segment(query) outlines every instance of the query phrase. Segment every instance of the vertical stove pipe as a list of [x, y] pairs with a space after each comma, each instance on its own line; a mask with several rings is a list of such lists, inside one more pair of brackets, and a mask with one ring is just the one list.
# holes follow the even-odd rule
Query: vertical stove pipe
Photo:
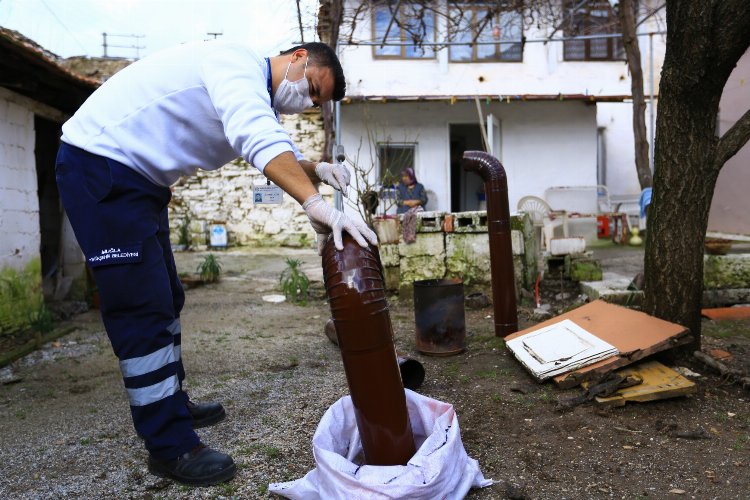
[[514, 274], [507, 181], [506, 173], [499, 160], [484, 152], [478, 151], [465, 151], [463, 157], [462, 164], [463, 170], [476, 172], [484, 181], [487, 204], [487, 213], [491, 266], [491, 274], [495, 329], [496, 336], [504, 337], [518, 330]]
[[344, 249], [338, 252], [331, 237], [323, 249], [323, 269], [325, 286], [351, 396], [367, 465], [405, 465], [416, 451], [406, 404], [406, 400], [395, 349], [379, 254], [376, 247], [362, 248], [348, 235], [344, 235]]

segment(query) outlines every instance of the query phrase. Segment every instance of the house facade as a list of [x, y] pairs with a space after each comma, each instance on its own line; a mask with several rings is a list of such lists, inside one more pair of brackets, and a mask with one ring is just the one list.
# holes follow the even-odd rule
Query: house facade
[[[488, 3], [438, 0], [431, 3], [435, 12], [421, 13], [419, 5], [408, 2], [374, 2], [351, 31], [340, 36], [339, 54], [347, 76], [347, 96], [340, 108], [341, 141], [350, 159], [363, 171], [372, 165], [370, 176], [383, 177], [387, 171], [394, 173], [404, 167], [412, 167], [430, 195], [427, 209], [443, 211], [477, 210], [483, 207], [480, 180], [460, 169], [460, 155], [467, 149], [486, 149], [501, 160], [508, 174], [511, 209], [527, 194], [543, 198], [548, 187], [605, 185], [613, 196], [637, 198], [640, 190], [635, 168], [632, 123], [631, 83], [614, 12], [607, 1], [571, 2], [560, 0], [564, 21], [557, 25], [531, 22], [521, 13], [506, 12], [488, 16]], [[664, 27], [662, 11], [644, 20], [638, 28], [647, 97], [653, 80], [653, 93], [658, 96], [658, 80], [664, 56], [665, 34], [659, 34]], [[361, 1], [345, 2], [349, 19]], [[414, 43], [413, 31], [419, 31], [423, 44]]]
[[0, 160], [0, 273], [7, 269], [21, 272], [29, 268], [39, 278], [45, 277], [45, 293], [59, 297], [68, 293], [74, 281], [85, 276], [84, 258], [60, 203], [55, 177], [55, 161], [62, 125], [98, 86], [98, 81], [73, 73], [61, 65], [59, 58], [17, 32], [0, 27]]

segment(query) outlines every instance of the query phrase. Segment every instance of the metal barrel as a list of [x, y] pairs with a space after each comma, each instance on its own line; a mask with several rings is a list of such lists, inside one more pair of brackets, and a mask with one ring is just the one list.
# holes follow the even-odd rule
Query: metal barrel
[[416, 331], [416, 349], [425, 354], [437, 356], [447, 356], [464, 352], [466, 345], [464, 299], [464, 291], [463, 282], [458, 279], [435, 279], [417, 281], [413, 282]]

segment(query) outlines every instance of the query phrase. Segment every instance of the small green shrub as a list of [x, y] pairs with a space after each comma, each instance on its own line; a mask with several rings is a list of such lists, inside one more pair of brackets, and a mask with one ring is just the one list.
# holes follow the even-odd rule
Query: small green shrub
[[37, 311], [32, 311], [29, 317], [29, 324], [34, 331], [42, 333], [50, 332], [54, 327], [54, 320], [52, 314], [43, 302], [40, 302]]
[[305, 273], [300, 268], [302, 261], [298, 259], [286, 258], [287, 268], [282, 271], [280, 278], [280, 283], [283, 293], [287, 299], [296, 304], [304, 305], [307, 303], [309, 284], [309, 280]]
[[208, 283], [219, 282], [221, 271], [221, 265], [217, 257], [210, 252], [198, 266], [197, 271], [199, 272], [201, 280]]
[[29, 263], [23, 271], [18, 271], [10, 267], [0, 270], [0, 334], [12, 334], [23, 331], [29, 327], [32, 319], [44, 306], [41, 288], [41, 267], [39, 259]]
[[183, 220], [178, 229], [178, 245], [184, 245], [186, 249], [190, 246], [191, 240], [190, 236], [189, 227], [191, 221], [189, 215], [186, 215], [185, 219]]

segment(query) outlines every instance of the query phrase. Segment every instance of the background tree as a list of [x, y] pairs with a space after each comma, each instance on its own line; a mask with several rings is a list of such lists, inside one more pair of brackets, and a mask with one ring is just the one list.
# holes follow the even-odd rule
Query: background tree
[[[336, 49], [339, 39], [339, 33], [344, 11], [343, 0], [321, 0], [319, 6], [316, 30], [321, 41]], [[333, 117], [333, 104], [330, 102], [325, 104], [321, 107], [321, 111], [323, 119], [324, 135], [324, 144], [323, 153], [321, 161], [332, 161], [332, 147], [336, 139], [334, 136]]]
[[750, 138], [750, 111], [746, 112], [722, 137], [716, 137], [719, 103], [724, 87], [737, 62], [750, 45], [750, 10], [746, 0], [666, 0], [667, 44], [660, 86], [660, 97], [656, 134], [654, 190], [649, 214], [645, 263], [645, 311], [657, 316], [689, 327], [696, 338], [693, 348], [700, 348], [700, 315], [703, 287], [703, 265], [704, 241], [713, 192], [721, 168]]
[[620, 0], [618, 7], [618, 15], [625, 53], [631, 78], [631, 92], [633, 107], [632, 115], [635, 152], [635, 164], [641, 190], [652, 186], [652, 176], [649, 159], [649, 145], [645, 120], [646, 103], [644, 94], [643, 77], [641, 54], [637, 36], [637, 20], [638, 2], [633, 0]]

